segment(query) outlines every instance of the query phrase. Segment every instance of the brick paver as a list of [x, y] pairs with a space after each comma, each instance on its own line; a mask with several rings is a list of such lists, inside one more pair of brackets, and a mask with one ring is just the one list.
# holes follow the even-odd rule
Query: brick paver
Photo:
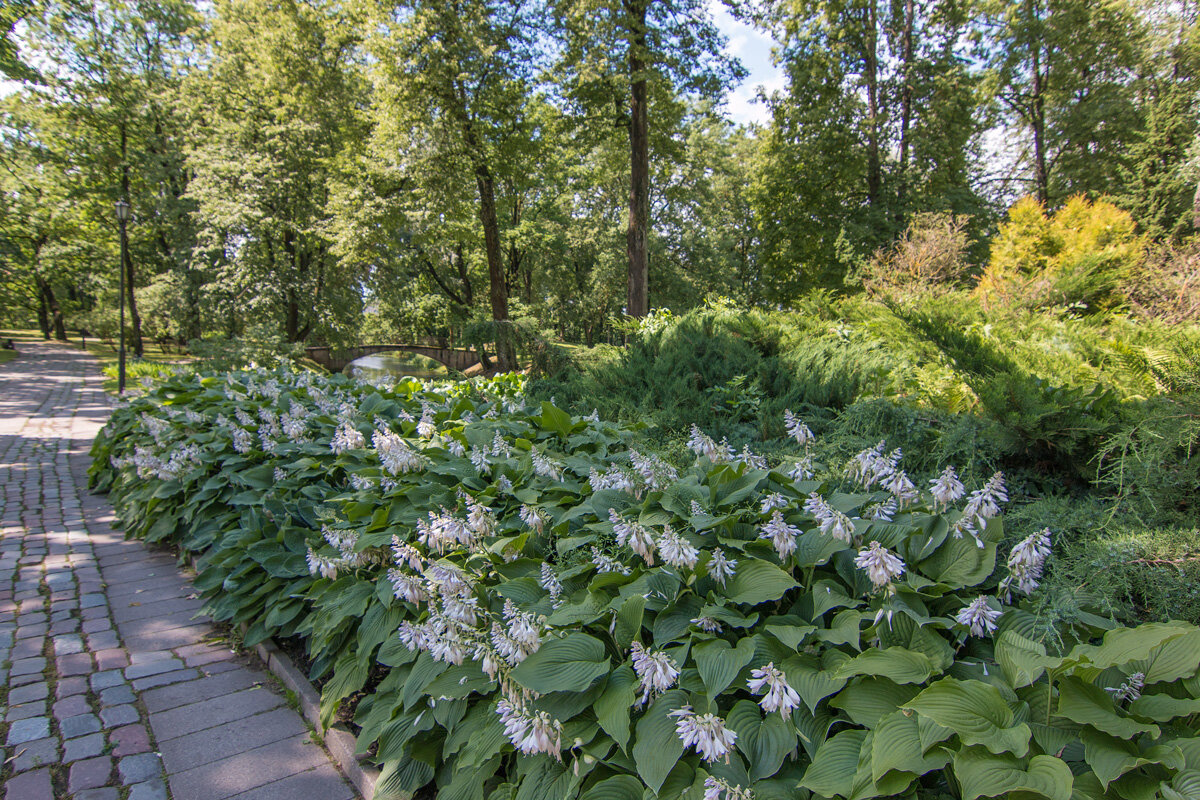
[[82, 352], [57, 343], [22, 344], [20, 357], [0, 368], [0, 666], [0, 682], [9, 688], [0, 709], [0, 732], [8, 767], [3, 800], [32, 800], [72, 797], [76, 800], [205, 800], [289, 798], [352, 800], [356, 795], [312, 738], [300, 716], [269, 688], [266, 674], [220, 644], [209, 621], [198, 614], [202, 604], [172, 555], [123, 538], [107, 500], [87, 493], [88, 448], [110, 412], [110, 399], [102, 391], [94, 360]]

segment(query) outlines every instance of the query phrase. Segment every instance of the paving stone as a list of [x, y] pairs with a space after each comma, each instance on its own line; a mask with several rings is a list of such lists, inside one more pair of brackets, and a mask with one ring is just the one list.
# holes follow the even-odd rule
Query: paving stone
[[229, 795], [227, 787], [236, 785], [251, 789], [327, 764], [328, 759], [323, 750], [312, 742], [308, 736], [299, 736], [243, 752], [225, 759], [168, 776], [173, 795], [191, 800], [222, 800]]
[[227, 800], [300, 800], [298, 798], [328, 800], [357, 800], [358, 794], [337, 773], [330, 770], [314, 769], [287, 777], [233, 796]]
[[79, 598], [79, 605], [81, 609], [100, 607], [107, 605], [107, 598], [102, 594], [85, 594]]
[[120, 792], [116, 787], [103, 787], [99, 788], [91, 789], [81, 791], [74, 794], [72, 800], [119, 800]]
[[133, 705], [127, 704], [103, 708], [100, 713], [101, 719], [105, 728], [112, 728], [136, 722], [140, 719], [140, 715], [137, 709]]
[[249, 689], [198, 703], [182, 706], [151, 715], [150, 722], [156, 738], [159, 742], [255, 715], [284, 704], [281, 698], [263, 689]]
[[76, 676], [63, 679], [60, 673], [60, 679], [58, 683], [56, 691], [59, 698], [86, 693], [88, 688], [87, 679], [81, 676]]
[[117, 648], [110, 648], [98, 651], [94, 653], [98, 669], [102, 670], [123, 669], [129, 665], [129, 656], [123, 649]]
[[41, 767], [58, 763], [58, 739], [53, 737], [49, 737], [14, 746], [10, 755], [13, 772], [18, 773]]
[[73, 793], [86, 789], [101, 787], [108, 783], [112, 769], [112, 759], [107, 755], [76, 762], [69, 767], [68, 790]]
[[90, 675], [93, 671], [92, 659], [89, 653], [84, 652], [62, 656], [56, 659], [57, 670], [60, 677]]
[[35, 657], [17, 660], [12, 665], [10, 669], [10, 676], [15, 677], [33, 674], [41, 674], [45, 669], [47, 660], [43, 657]]
[[159, 742], [158, 748], [162, 755], [164, 766], [172, 773], [179, 772], [287, 738], [306, 734], [307, 730], [299, 715], [289, 708], [281, 707], [264, 713], [173, 739]]
[[135, 680], [131, 683], [136, 692], [144, 692], [150, 689], [186, 681], [193, 681], [204, 676], [198, 669], [184, 669], [170, 672], [162, 673]]
[[162, 764], [158, 755], [154, 753], [143, 753], [143, 754], [127, 756], [120, 759], [118, 766], [119, 777], [122, 785], [129, 785], [155, 779], [161, 779], [163, 772]]
[[261, 684], [263, 678], [263, 674], [244, 669], [147, 691], [141, 697], [148, 711], [152, 713], [188, 704], [223, 696]]
[[59, 726], [60, 732], [64, 739], [70, 739], [96, 732], [101, 730], [100, 720], [92, 713], [69, 717], [59, 720]]
[[[166, 783], [162, 780], [158, 779], [135, 784], [131, 788], [128, 798], [128, 800], [168, 800], [168, 796]], [[321, 800], [326, 800], [326, 798], [321, 798]], [[317, 796], [313, 795], [314, 800]], [[331, 798], [328, 800], [335, 800]]]
[[103, 690], [100, 694], [100, 701], [102, 707], [116, 706], [135, 702], [136, 696], [132, 689], [127, 686], [118, 686]]
[[54, 647], [56, 655], [68, 655], [82, 652], [84, 648], [82, 639], [76, 635], [61, 635], [54, 639]]
[[38, 770], [23, 773], [12, 778], [5, 782], [5, 800], [54, 800], [49, 768], [44, 768]]
[[89, 713], [91, 708], [85, 695], [73, 695], [56, 702], [53, 707], [54, 714], [55, 718], [60, 719]]
[[49, 693], [49, 686], [44, 682], [40, 682], [27, 685], [11, 690], [8, 695], [8, 703], [13, 705], [30, 702], [47, 698]]
[[178, 658], [164, 658], [134, 664], [124, 669], [126, 679], [131, 680], [181, 669], [186, 665]]
[[125, 682], [121, 669], [113, 669], [100, 672], [96, 672], [90, 676], [90, 685], [93, 691], [99, 692], [107, 688], [123, 685]]
[[110, 740], [114, 745], [113, 754], [117, 756], [125, 756], [145, 752], [150, 749], [149, 734], [142, 724], [121, 727], [110, 732]]
[[96, 732], [64, 742], [62, 762], [69, 763], [101, 755], [106, 745], [103, 733]]
[[44, 716], [17, 720], [10, 725], [7, 740], [7, 745], [17, 745], [48, 737], [50, 732], [49, 718]]
[[38, 701], [21, 704], [10, 707], [5, 715], [5, 720], [11, 722], [22, 719], [43, 716], [46, 714], [46, 700]]

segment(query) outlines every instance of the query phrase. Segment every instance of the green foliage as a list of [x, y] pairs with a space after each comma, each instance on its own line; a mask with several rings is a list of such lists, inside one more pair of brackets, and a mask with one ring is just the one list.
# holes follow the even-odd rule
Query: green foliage
[[991, 257], [975, 293], [987, 304], [1002, 307], [1038, 308], [1077, 305], [1089, 310], [1111, 308], [1123, 302], [1122, 287], [1134, 276], [1144, 259], [1145, 240], [1136, 234], [1133, 217], [1106, 200], [1090, 201], [1077, 194], [1051, 216], [1033, 197], [1023, 198], [1010, 209], [1008, 221], [1002, 224], [992, 247]]
[[[262, 371], [174, 377], [115, 413], [93, 447], [92, 486], [109, 491], [128, 534], [177, 544], [198, 556], [198, 585], [214, 617], [248, 625], [247, 641], [297, 635], [306, 641], [314, 676], [326, 676], [322, 711], [329, 720], [342, 698], [364, 692], [354, 711], [361, 749], [383, 764], [377, 797], [418, 792], [555, 798], [692, 797], [709, 777], [766, 798], [806, 791], [847, 800], [920, 792], [969, 798], [1009, 793], [1058, 800], [1121, 793], [1187, 792], [1197, 763], [1200, 629], [1178, 622], [1119, 628], [1086, 606], [1068, 623], [1040, 621], [1037, 595], [1003, 607], [997, 598], [1018, 588], [1014, 568], [997, 567], [1001, 520], [968, 517], [920, 492], [888, 521], [867, 512], [889, 492], [839, 475], [797, 482], [747, 450], [738, 458], [696, 432], [691, 445], [708, 454], [676, 471], [646, 453], [628, 428], [525, 402], [518, 379], [438, 385], [406, 381], [386, 389], [334, 378]], [[681, 734], [691, 724], [734, 733], [705, 758]], [[903, 560], [904, 571], [873, 577], [864, 568], [868, 542]], [[963, 608], [978, 597], [997, 627], [968, 631]], [[795, 689], [781, 707], [764, 696], [767, 677]], [[654, 684], [644, 659], [672, 667]], [[832, 535], [839, 513], [847, 526], [842, 539]]]

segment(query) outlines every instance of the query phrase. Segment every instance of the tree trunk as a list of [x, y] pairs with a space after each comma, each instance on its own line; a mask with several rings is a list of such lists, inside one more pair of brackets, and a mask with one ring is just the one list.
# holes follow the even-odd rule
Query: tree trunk
[[[144, 350], [141, 327], [141, 322], [137, 307], [134, 290], [134, 269], [126, 235], [123, 268], [126, 274], [126, 302], [129, 308], [131, 331], [131, 346], [135, 357], [140, 358], [144, 357]], [[123, 121], [119, 126], [121, 157], [122, 162], [121, 187], [122, 198], [126, 203], [130, 203], [130, 192], [129, 165], [127, 157], [127, 131]]]
[[901, 47], [902, 51], [902, 80], [899, 143], [897, 223], [902, 224], [908, 192], [909, 132], [911, 122], [913, 94], [912, 76], [914, 68], [913, 59], [914, 0], [905, 0]]
[[628, 279], [626, 313], [634, 317], [643, 317], [649, 312], [647, 242], [649, 219], [649, 180], [648, 85], [646, 74], [646, 20], [648, 0], [625, 0], [625, 10], [629, 20], [629, 75], [631, 83], [630, 107], [631, 187], [627, 235]]
[[51, 326], [48, 307], [46, 300], [45, 293], [41, 291], [41, 280], [39, 277], [37, 294], [38, 300], [38, 307], [37, 311], [39, 326], [44, 338], [47, 342], [51, 337]]
[[880, 151], [880, 132], [878, 40], [877, 0], [868, 0], [866, 11], [864, 66], [868, 108], [867, 177], [867, 202], [874, 207], [880, 203], [882, 191], [882, 173]]
[[508, 318], [508, 302], [498, 220], [496, 212], [494, 181], [486, 164], [478, 163], [475, 172], [480, 199], [479, 216], [483, 228], [489, 275], [489, 296], [495, 328], [498, 369], [502, 371], [511, 371], [517, 367], [515, 348]]
[[1036, 0], [1026, 0], [1025, 4], [1027, 20], [1032, 74], [1029, 103], [1029, 118], [1033, 138], [1034, 154], [1034, 173], [1035, 193], [1039, 202], [1044, 206], [1049, 205], [1048, 174], [1045, 149], [1045, 114], [1044, 107], [1046, 86], [1042, 71], [1042, 31], [1036, 5]]

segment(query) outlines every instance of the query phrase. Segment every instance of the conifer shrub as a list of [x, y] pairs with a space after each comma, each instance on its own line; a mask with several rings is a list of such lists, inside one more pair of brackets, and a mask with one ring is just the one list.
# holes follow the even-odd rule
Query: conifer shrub
[[676, 469], [642, 446], [634, 429], [526, 402], [519, 379], [441, 386], [408, 381], [388, 386], [263, 370], [173, 378], [117, 410], [93, 447], [92, 485], [110, 493], [128, 535], [177, 544], [198, 557], [198, 586], [216, 618], [249, 625], [247, 641], [294, 635], [306, 641], [314, 677], [325, 677], [321, 713], [330, 721], [344, 699], [361, 694], [353, 713], [360, 750], [383, 765], [376, 797], [599, 800], [944, 797], [1192, 797], [1200, 770], [1200, 629], [1178, 621], [1123, 629], [1091, 608], [1050, 624], [1033, 612], [1054, 543], [1045, 529], [1003, 547], [1004, 476], [994, 475], [971, 491], [950, 468], [919, 486], [902, 467], [901, 454], [880, 443], [855, 455], [843, 471], [814, 462], [812, 430], [789, 412], [782, 423], [792, 453], [780, 464], [690, 429], [691, 464]]
[[988, 307], [1046, 308], [1056, 306], [1078, 306], [1091, 310], [1103, 310], [1124, 304], [1123, 289], [1137, 273], [1144, 260], [1145, 241], [1137, 234], [1132, 216], [1107, 200], [1090, 201], [1082, 196], [1075, 196], [1051, 216], [1033, 197], [1026, 197], [1015, 203], [993, 242], [989, 261], [974, 293]]

